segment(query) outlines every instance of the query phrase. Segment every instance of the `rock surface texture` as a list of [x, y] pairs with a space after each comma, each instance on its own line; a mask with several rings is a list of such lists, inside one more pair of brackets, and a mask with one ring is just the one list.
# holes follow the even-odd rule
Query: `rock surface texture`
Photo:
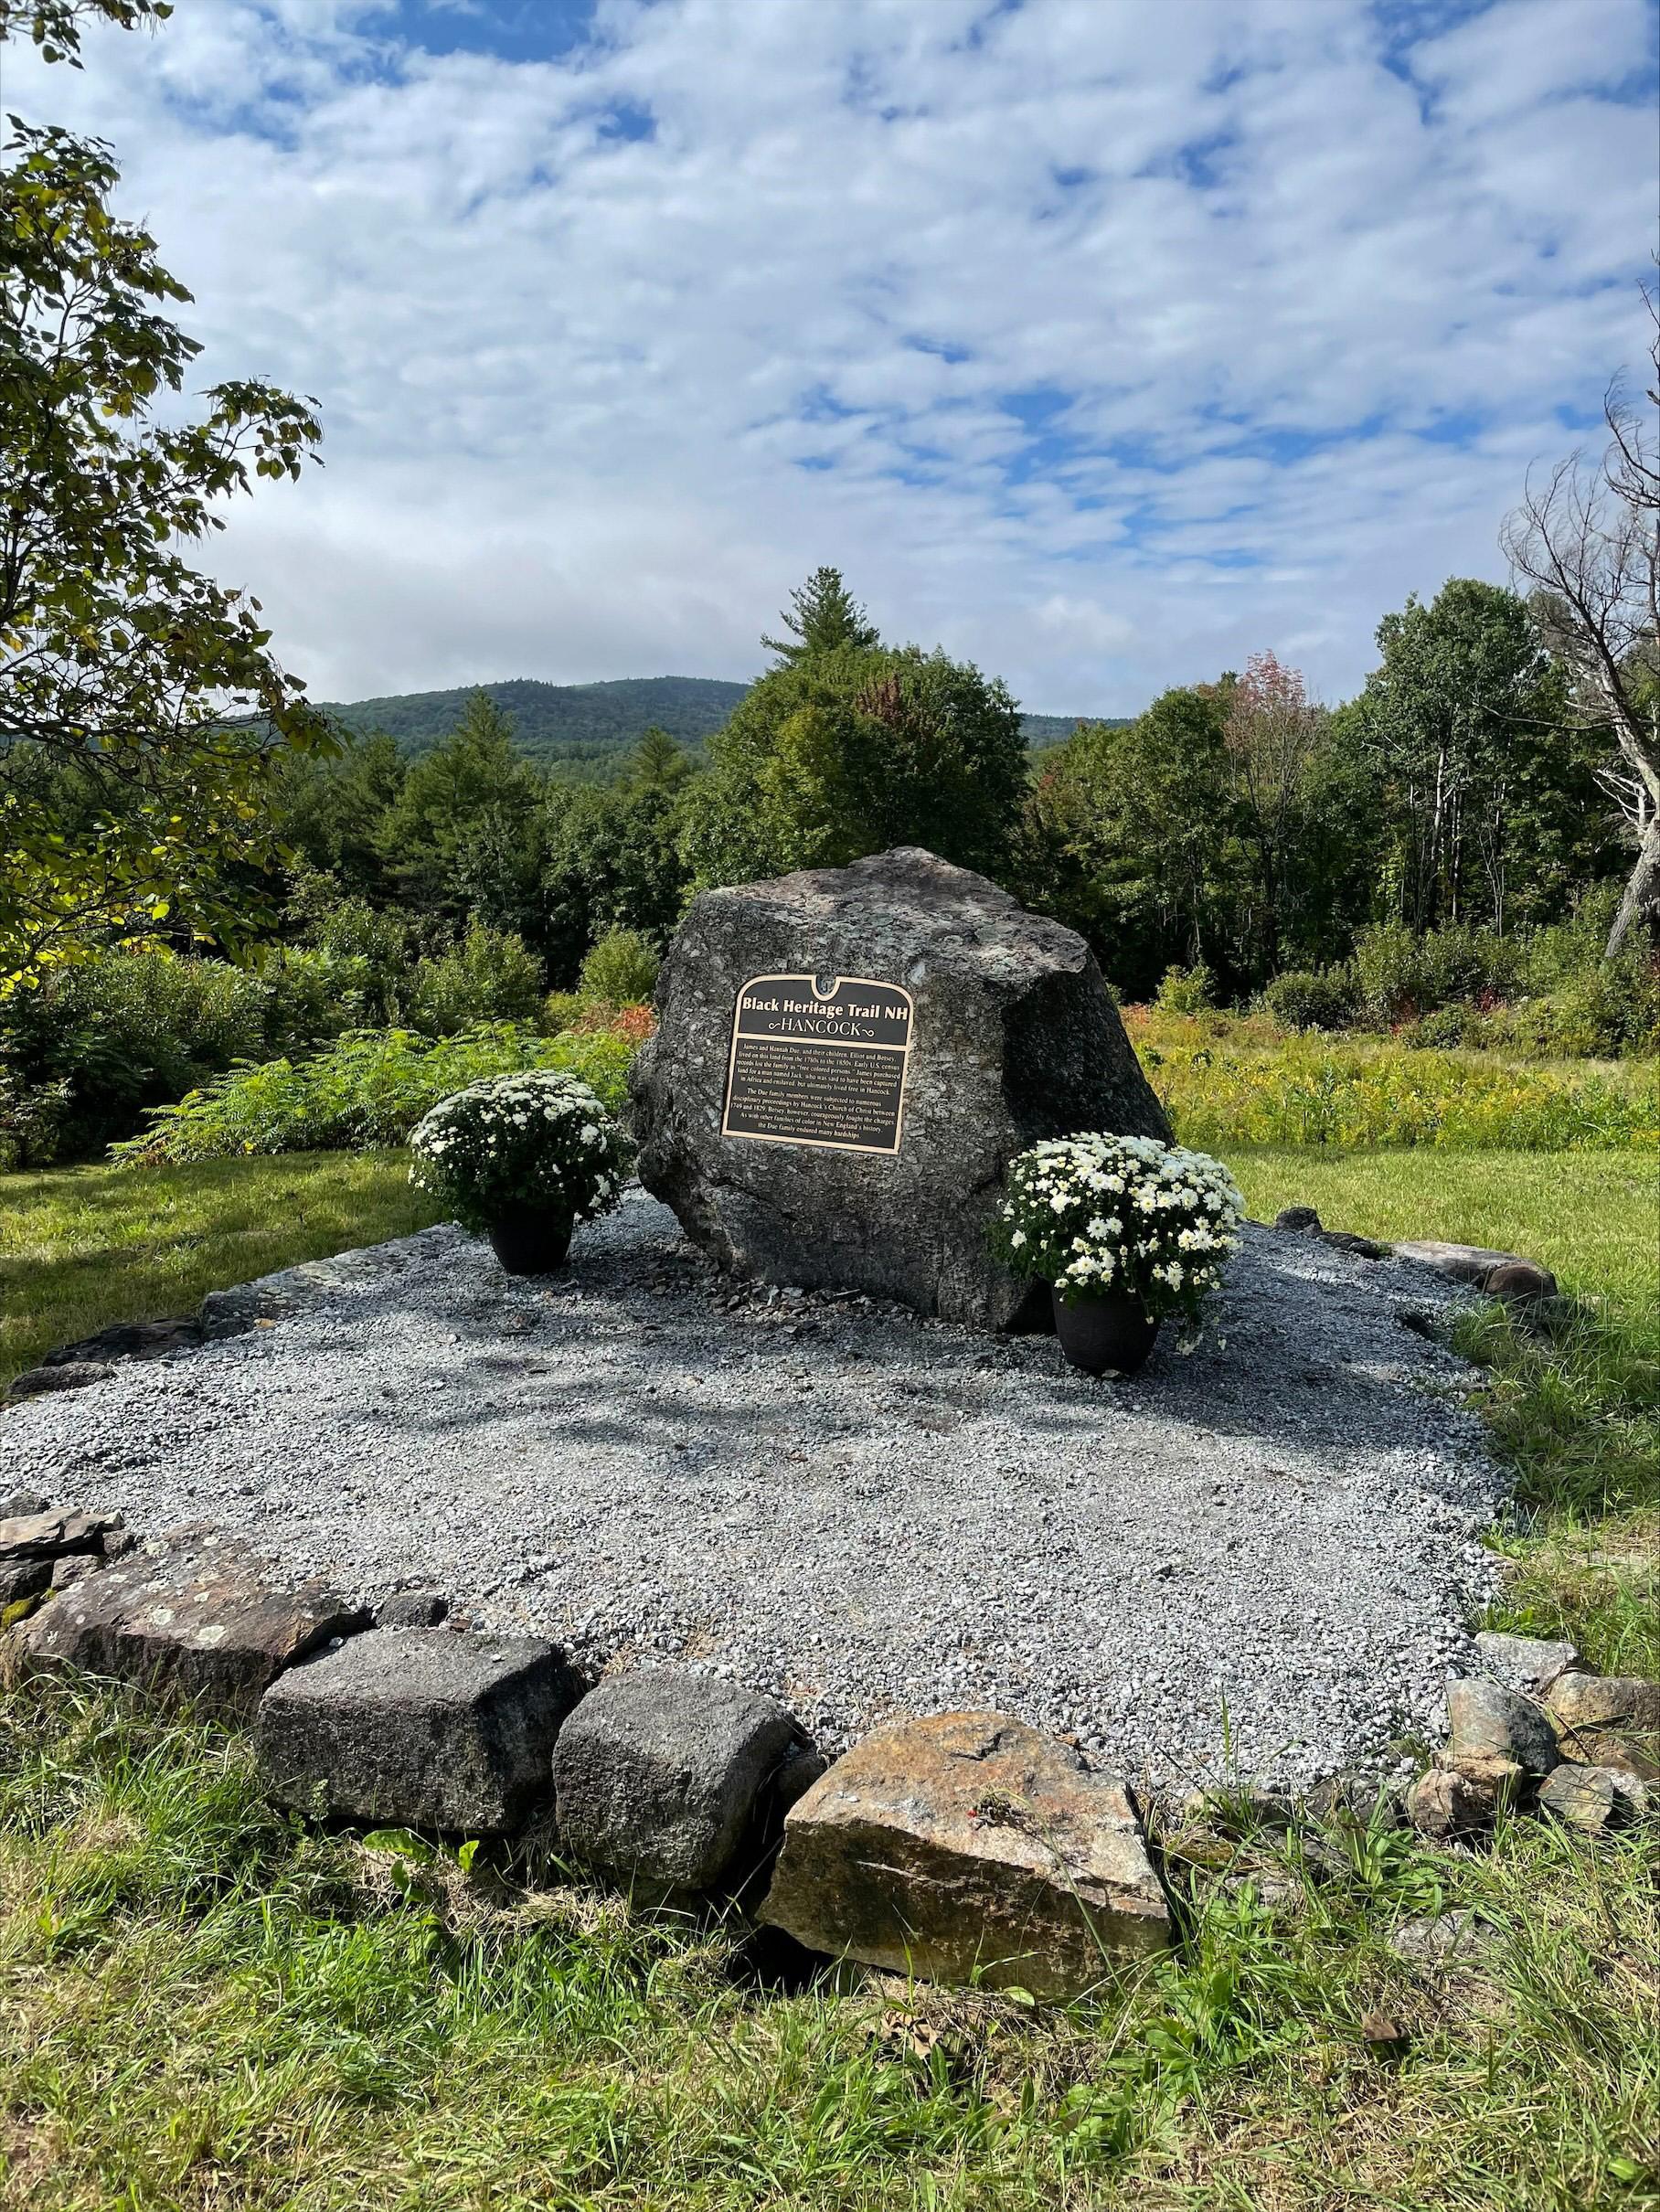
[[551, 1753], [560, 1724], [580, 1694], [580, 1684], [558, 1647], [538, 1638], [468, 1635], [442, 1629], [372, 1630], [288, 1673], [265, 1694], [258, 1714], [257, 1744], [261, 1768], [278, 1801], [330, 1816], [471, 1834], [509, 1829], [549, 1787]]
[[584, 1699], [560, 1734], [554, 1761], [558, 1824], [562, 1842], [574, 1855], [671, 1889], [708, 1889], [728, 1869], [752, 1819], [761, 1791], [780, 1768], [796, 1740], [794, 1723], [776, 1700], [679, 1669], [651, 1669], [609, 1677]]
[[[691, 1238], [739, 1277], [890, 1296], [922, 1312], [991, 1328], [1007, 1324], [1025, 1293], [988, 1256], [985, 1229], [1008, 1160], [1036, 1141], [1087, 1128], [1168, 1138], [1168, 1123], [1133, 1055], [1091, 952], [1075, 932], [1029, 912], [987, 880], [916, 848], [899, 848], [840, 869], [808, 872], [708, 893], [695, 902], [665, 962], [657, 991], [658, 1028], [631, 1074], [643, 1184], [672, 1206]], [[899, 1149], [891, 1155], [721, 1134], [734, 1012], [742, 986], [759, 977], [796, 973], [889, 983], [910, 994], [913, 1010]]]
[[1087, 1770], [1075, 1751], [1001, 1714], [953, 1713], [892, 1724], [875, 1732], [827, 1771], [792, 1810], [763, 1918], [812, 1949], [932, 1980], [1023, 1987], [1040, 1996], [1067, 1999], [1103, 1980], [1115, 1955], [1155, 1953], [1170, 1943], [1169, 1913], [1124, 1786]]
[[1556, 1677], [1547, 1695], [1547, 1701], [1559, 1724], [1562, 1756], [1577, 1761], [1615, 1769], [1651, 1781], [1660, 1780], [1660, 1685], [1637, 1677], [1603, 1677], [1570, 1670]]
[[69, 1665], [238, 1717], [250, 1717], [262, 1692], [282, 1669], [334, 1636], [347, 1634], [361, 1623], [361, 1612], [332, 1591], [315, 1585], [294, 1590], [274, 1587], [239, 1547], [210, 1543], [202, 1547], [161, 1556], [135, 1554], [62, 1590], [16, 1632], [23, 1652], [35, 1664]]

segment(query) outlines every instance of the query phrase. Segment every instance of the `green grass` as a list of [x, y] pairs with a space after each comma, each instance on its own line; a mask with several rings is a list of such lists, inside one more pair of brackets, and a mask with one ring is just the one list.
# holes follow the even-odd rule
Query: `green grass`
[[[1181, 1956], [1065, 2013], [870, 1980], [778, 1994], [746, 1980], [732, 1929], [643, 1915], [547, 1875], [534, 1886], [443, 1867], [399, 1890], [385, 1856], [279, 1821], [260, 1801], [244, 1738], [152, 1717], [134, 1702], [59, 1688], [15, 1694], [0, 1712], [0, 2189], [6, 2203], [154, 2208], [629, 2207], [629, 2212], [1081, 2207], [1390, 2207], [1652, 2206], [1660, 2188], [1660, 1911], [1650, 1852], [1632, 1840], [1591, 1855], [1538, 1824], [1516, 1826], [1490, 1856], [1426, 1851], [1374, 1826], [1242, 1842], [1237, 1866], [1291, 1878], [1294, 1910], [1225, 1895], [1178, 1854], [1168, 1864], [1187, 1938]], [[1476, 1905], [1495, 1928], [1493, 1950], [1452, 1989], [1402, 1964], [1387, 1947], [1394, 1920], [1452, 1902]], [[1361, 2020], [1381, 2006], [1408, 2031], [1399, 2052], [1374, 2053]]]
[[1518, 1250], [1556, 1271], [1565, 1290], [1602, 1305], [1654, 1341], [1660, 1341], [1660, 1153], [1624, 1151], [1427, 1153], [1414, 1150], [1267, 1147], [1235, 1143], [1223, 1149], [1254, 1217], [1270, 1220], [1286, 1205], [1313, 1204], [1327, 1228], [1352, 1230], [1383, 1239], [1437, 1239]]
[[409, 1233], [434, 1218], [429, 1202], [410, 1186], [404, 1154], [317, 1154], [140, 1169], [93, 1166], [0, 1175], [0, 1388], [49, 1350], [89, 1335], [112, 1321], [160, 1318], [189, 1312], [209, 1290], [227, 1287], [286, 1265]]
[[[466, 1877], [445, 1864], [399, 1888], [386, 1856], [282, 1822], [260, 1801], [244, 1737], [59, 1685], [0, 1698], [0, 2202], [82, 2212], [303, 2212], [732, 2211], [942, 2212], [1120, 2206], [1142, 2212], [1484, 2212], [1660, 2207], [1660, 1889], [1653, 1830], [1591, 1848], [1532, 1820], [1506, 1826], [1488, 1853], [1431, 1850], [1373, 1823], [1244, 1838], [1236, 1866], [1293, 1883], [1289, 1909], [1225, 1894], [1168, 1838], [1184, 1947], [1173, 1961], [1068, 2012], [857, 1978], [780, 1994], [746, 1976], [735, 1929], [647, 1915], [577, 1887], [535, 1855]], [[1598, 1664], [1660, 1669], [1660, 1405], [1651, 1159], [1631, 1152], [1517, 1155], [1229, 1149], [1254, 1214], [1311, 1201], [1332, 1227], [1450, 1237], [1529, 1250], [1555, 1266], [1573, 1301], [1545, 1341], [1489, 1313], [1467, 1324], [1465, 1344], [1487, 1363], [1486, 1409], [1521, 1485], [1506, 1618], [1573, 1633]], [[421, 1217], [399, 1159], [331, 1154], [155, 1170], [86, 1169], [0, 1180], [8, 1359], [121, 1316], [183, 1310], [210, 1286], [412, 1227]], [[1494, 1927], [1492, 1946], [1449, 1983], [1402, 1964], [1386, 1941], [1397, 1918], [1472, 1904]], [[1375, 2052], [1360, 2021], [1381, 2007], [1408, 2030], [1399, 2047]]]

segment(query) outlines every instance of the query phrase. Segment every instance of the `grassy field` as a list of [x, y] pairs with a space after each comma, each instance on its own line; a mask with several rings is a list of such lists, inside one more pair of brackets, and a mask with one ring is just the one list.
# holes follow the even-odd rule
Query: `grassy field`
[[205, 1294], [297, 1261], [409, 1233], [434, 1218], [427, 1201], [410, 1186], [404, 1154], [318, 1154], [143, 1169], [90, 1166], [0, 1175], [0, 1388], [46, 1352], [117, 1320], [153, 1319], [188, 1313]]
[[[1208, 2212], [1577, 2212], [1660, 2207], [1660, 1855], [1652, 1828], [1591, 1848], [1533, 1821], [1505, 1827], [1488, 1853], [1431, 1849], [1377, 1825], [1303, 1824], [1288, 1836], [1242, 1835], [1236, 1866], [1261, 1878], [1230, 1894], [1175, 1847], [1167, 1866], [1186, 1939], [1172, 1962], [1065, 2012], [869, 1980], [768, 1989], [735, 1927], [641, 1914], [572, 1885], [547, 1860], [407, 1866], [350, 1836], [307, 1834], [261, 1805], [243, 1737], [64, 1687], [0, 1699], [0, 2203], [86, 2212], [261, 2212], [774, 2211], [1024, 2212], [1091, 2206]], [[1655, 1155], [1233, 1150], [1229, 1154], [1257, 1215], [1307, 1200], [1335, 1227], [1496, 1242], [1547, 1258], [1579, 1301], [1542, 1343], [1490, 1315], [1468, 1324], [1466, 1344], [1488, 1362], [1487, 1410], [1523, 1484], [1508, 1617], [1574, 1632], [1598, 1664], [1659, 1668], [1660, 1367], [1655, 1335]], [[0, 1181], [9, 1359], [125, 1314], [178, 1311], [208, 1287], [417, 1222], [399, 1162], [331, 1155], [155, 1171], [76, 1170]], [[1405, 1963], [1389, 1946], [1398, 1920], [1471, 1904], [1491, 1929], [1486, 1947], [1449, 1978]], [[1380, 2008], [1405, 2032], [1380, 2047], [1362, 2026]]]
[[1313, 1204], [1327, 1228], [1355, 1230], [1381, 1239], [1439, 1239], [1521, 1251], [1555, 1270], [1565, 1289], [1605, 1307], [1635, 1329], [1660, 1325], [1660, 1152], [1628, 1150], [1558, 1153], [1264, 1147], [1232, 1144], [1224, 1151], [1254, 1218], [1270, 1220], [1285, 1205]]

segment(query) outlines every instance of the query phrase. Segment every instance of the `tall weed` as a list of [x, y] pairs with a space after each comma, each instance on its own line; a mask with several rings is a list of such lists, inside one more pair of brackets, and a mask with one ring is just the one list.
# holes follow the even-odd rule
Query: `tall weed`
[[1660, 1062], [1609, 1070], [1525, 1065], [1484, 1057], [1314, 1036], [1274, 1038], [1261, 1020], [1234, 1024], [1218, 1017], [1185, 1022], [1131, 1011], [1127, 1026], [1184, 1143], [1212, 1151], [1234, 1143], [1353, 1146], [1387, 1145], [1532, 1152], [1585, 1148], [1660, 1147]]

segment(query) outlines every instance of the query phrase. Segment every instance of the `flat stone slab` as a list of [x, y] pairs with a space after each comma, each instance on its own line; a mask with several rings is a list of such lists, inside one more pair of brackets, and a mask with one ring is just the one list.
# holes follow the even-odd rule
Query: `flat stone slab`
[[553, 1761], [560, 1839], [574, 1855], [671, 1889], [707, 1890], [726, 1872], [746, 1834], [763, 1787], [781, 1768], [795, 1739], [795, 1726], [783, 1707], [770, 1697], [676, 1669], [650, 1669], [606, 1678], [580, 1703], [560, 1733]]
[[0, 1561], [52, 1560], [70, 1553], [102, 1553], [106, 1536], [121, 1526], [113, 1515], [74, 1511], [43, 1510], [0, 1521]]
[[347, 1601], [325, 1588], [288, 1589], [274, 1586], [246, 1553], [232, 1546], [208, 1545], [165, 1557], [134, 1554], [61, 1590], [14, 1632], [24, 1655], [36, 1664], [74, 1667], [90, 1675], [126, 1682], [165, 1697], [238, 1717], [250, 1717], [263, 1691], [282, 1670], [325, 1642], [359, 1626], [363, 1615]]
[[1077, 1753], [1005, 1715], [959, 1712], [891, 1725], [872, 1734], [828, 1771], [787, 1814], [783, 1845], [761, 1917], [811, 1949], [931, 1980], [1023, 1987], [1042, 1997], [1079, 1996], [1109, 1974], [1114, 1960], [1159, 1952], [1171, 1941], [1168, 1910], [1123, 1783], [1086, 1769]]
[[561, 1722], [580, 1694], [580, 1683], [559, 1648], [539, 1638], [465, 1634], [437, 1629], [374, 1629], [284, 1675], [266, 1694], [259, 1708], [255, 1739], [261, 1768], [277, 1801], [326, 1816], [468, 1835], [512, 1828], [550, 1788], [552, 1749]]
[[1495, 1681], [1510, 1689], [1537, 1696], [1559, 1675], [1579, 1664], [1579, 1654], [1571, 1642], [1539, 1639], [1503, 1632], [1483, 1631], [1474, 1637], [1475, 1649], [1480, 1664]]
[[1494, 1249], [1438, 1240], [1407, 1240], [1395, 1242], [1390, 1248], [1395, 1257], [1429, 1269], [1447, 1279], [1478, 1289], [1485, 1289], [1498, 1270], [1525, 1269], [1548, 1290], [1554, 1290], [1554, 1277], [1520, 1255]]
[[448, 1227], [249, 1285], [225, 1305], [275, 1321], [0, 1415], [0, 1486], [120, 1508], [143, 1537], [204, 1521], [241, 1539], [285, 1581], [319, 1575], [366, 1605], [414, 1585], [441, 1589], [474, 1626], [556, 1641], [591, 1674], [671, 1663], [774, 1696], [818, 1744], [840, 1749], [894, 1712], [995, 1708], [1079, 1741], [1103, 1766], [1184, 1788], [1228, 1779], [1304, 1788], [1340, 1765], [1389, 1765], [1397, 1735], [1440, 1738], [1448, 1665], [1475, 1665], [1469, 1629], [1497, 1589], [1480, 1536], [1506, 1491], [1476, 1415], [1460, 1402], [1475, 1371], [1395, 1316], [1452, 1307], [1463, 1293], [1415, 1269], [1340, 1254], [1315, 1239], [1250, 1228], [1199, 1348], [1182, 1357], [1168, 1331], [1133, 1384], [1096, 1382], [1069, 1370], [1052, 1338], [991, 1336], [875, 1303], [739, 1292], [686, 1241], [669, 1210], [634, 1191], [614, 1216], [578, 1230], [568, 1273], [539, 1282], [506, 1279], [487, 1247]]

